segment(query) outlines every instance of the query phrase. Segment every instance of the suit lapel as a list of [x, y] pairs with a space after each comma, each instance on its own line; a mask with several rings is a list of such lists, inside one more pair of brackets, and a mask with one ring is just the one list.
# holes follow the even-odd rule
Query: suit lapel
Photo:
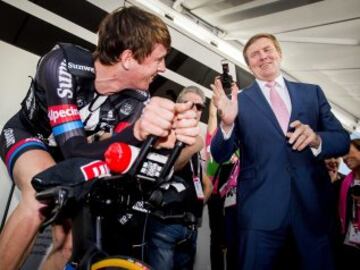
[[261, 90], [256, 81], [248, 88], [249, 89], [244, 90], [244, 94], [248, 96], [255, 104], [260, 111], [262, 111], [265, 116], [273, 123], [275, 127], [282, 136], [284, 136], [284, 134], [270, 105], [266, 99], [261, 91]]
[[296, 120], [302, 119], [301, 118], [302, 113], [303, 115], [302, 105], [301, 107], [302, 102], [301, 101], [302, 99], [301, 92], [296, 84], [293, 83], [286, 80], [285, 79], [285, 83], [287, 88], [289, 92], [290, 97], [292, 106], [292, 109], [290, 119], [290, 123]]

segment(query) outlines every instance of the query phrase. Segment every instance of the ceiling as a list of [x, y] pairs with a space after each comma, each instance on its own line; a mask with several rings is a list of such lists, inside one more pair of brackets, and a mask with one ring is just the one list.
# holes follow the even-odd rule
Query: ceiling
[[[280, 40], [283, 51], [282, 69], [286, 77], [293, 80], [318, 84], [322, 87], [338, 118], [348, 130], [360, 129], [360, 0], [354, 0], [160, 0], [79, 0], [75, 1], [66, 0], [1, 0], [0, 19], [6, 27], [0, 28], [0, 39], [33, 53], [40, 55], [59, 39], [88, 46], [95, 46], [97, 37], [96, 32], [98, 22], [109, 12], [127, 3], [149, 8], [161, 15], [171, 25], [179, 27], [195, 40], [205, 36], [204, 31], [212, 34], [201, 42], [228, 57], [239, 67], [247, 69], [242, 56], [242, 48], [249, 37], [260, 32], [268, 32], [273, 34]], [[185, 26], [185, 19], [192, 22], [193, 26]], [[216, 68], [208, 58], [208, 66]], [[173, 76], [182, 77], [174, 72], [168, 72]], [[189, 80], [185, 80], [180, 85], [187, 85]], [[192, 46], [187, 43], [181, 46]]]
[[254, 34], [261, 32], [268, 32], [273, 34], [280, 40], [283, 51], [283, 71], [291, 78], [298, 81], [319, 84], [334, 108], [353, 120], [350, 128], [355, 129], [354, 124], [358, 123], [360, 118], [360, 0], [245, 0], [162, 0], [153, 2], [161, 2], [176, 12], [182, 14], [216, 34], [220, 39], [225, 40], [241, 50], [247, 39]]

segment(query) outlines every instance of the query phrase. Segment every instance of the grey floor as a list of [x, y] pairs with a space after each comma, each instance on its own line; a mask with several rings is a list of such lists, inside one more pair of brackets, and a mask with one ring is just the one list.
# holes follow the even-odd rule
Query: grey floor
[[209, 270], [211, 269], [210, 264], [210, 232], [208, 218], [208, 212], [207, 207], [204, 208], [202, 225], [200, 228], [198, 233], [197, 252], [194, 270]]

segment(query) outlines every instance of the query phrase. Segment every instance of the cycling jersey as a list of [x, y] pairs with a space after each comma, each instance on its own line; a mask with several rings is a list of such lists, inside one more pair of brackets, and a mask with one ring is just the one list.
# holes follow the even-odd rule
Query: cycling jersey
[[[126, 89], [111, 95], [100, 95], [94, 87], [95, 73], [92, 56], [88, 50], [73, 44], [59, 43], [48, 53], [40, 59], [35, 76], [31, 83], [28, 93], [23, 101], [21, 110], [11, 119], [5, 125], [0, 138], [1, 146], [1, 157], [5, 162], [10, 173], [17, 158], [23, 153], [31, 149], [45, 149], [52, 153], [57, 153], [51, 150], [60, 150], [60, 159], [72, 157], [84, 157], [102, 159], [104, 151], [113, 142], [120, 141], [136, 145], [140, 143], [133, 135], [133, 125], [141, 113], [145, 102], [149, 100], [149, 92], [131, 89]], [[112, 134], [111, 138], [103, 140], [98, 140], [104, 132]]]

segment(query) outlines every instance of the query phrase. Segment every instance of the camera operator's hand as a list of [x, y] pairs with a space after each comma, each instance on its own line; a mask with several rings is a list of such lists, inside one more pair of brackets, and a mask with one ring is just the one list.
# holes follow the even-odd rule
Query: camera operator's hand
[[169, 135], [165, 137], [159, 137], [155, 145], [155, 148], [160, 149], [162, 148], [171, 149], [175, 146], [176, 140], [175, 130], [173, 129], [171, 129]]
[[188, 162], [194, 154], [200, 152], [204, 146], [204, 142], [201, 136], [199, 134], [195, 139], [195, 143], [191, 145], [187, 145], [181, 152], [178, 158], [175, 163], [175, 171], [182, 169]]
[[224, 131], [226, 131], [232, 127], [238, 112], [238, 105], [237, 96], [238, 88], [236, 84], [237, 83], [233, 83], [231, 89], [231, 100], [226, 95], [221, 82], [220, 77], [216, 77], [214, 83], [210, 85], [214, 93], [213, 98], [214, 104], [218, 110], [218, 113], [222, 121]]
[[134, 128], [134, 135], [137, 139], [141, 141], [145, 140], [148, 135], [154, 135], [160, 137], [166, 137], [169, 135], [173, 125], [173, 120], [175, 116], [175, 103], [168, 99], [163, 98], [159, 97], [152, 97], [150, 101], [145, 107], [141, 116], [136, 122]]
[[193, 102], [189, 102], [185, 103], [176, 103], [175, 107], [176, 115], [173, 126], [174, 127], [177, 140], [181, 141], [188, 145], [192, 145], [195, 144], [197, 136], [200, 134], [199, 120], [196, 113], [192, 108], [193, 106]]

